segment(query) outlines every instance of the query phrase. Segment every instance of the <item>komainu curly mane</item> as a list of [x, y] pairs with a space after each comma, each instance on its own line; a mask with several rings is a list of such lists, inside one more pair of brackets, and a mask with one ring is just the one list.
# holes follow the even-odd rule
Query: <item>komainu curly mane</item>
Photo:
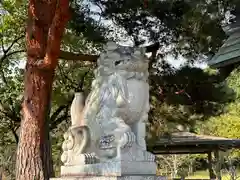
[[[141, 49], [134, 50], [133, 48], [118, 46], [114, 43], [108, 43], [105, 51], [103, 52], [98, 60], [98, 67], [95, 71], [95, 79], [92, 84], [92, 90], [88, 97], [86, 101], [85, 112], [85, 117], [86, 125], [91, 129], [95, 129], [91, 133], [91, 137], [92, 141], [98, 141], [100, 137], [110, 133], [126, 132], [131, 131], [131, 129], [128, 124], [128, 114], [130, 114], [129, 100], [128, 83], [128, 79], [137, 79], [140, 81], [146, 82], [148, 77], [148, 63], [143, 51], [141, 53]], [[119, 126], [121, 129], [120, 131]]]

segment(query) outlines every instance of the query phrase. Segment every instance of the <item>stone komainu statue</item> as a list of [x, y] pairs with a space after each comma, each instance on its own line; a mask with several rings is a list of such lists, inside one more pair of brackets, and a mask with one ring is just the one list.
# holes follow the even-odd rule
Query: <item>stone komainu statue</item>
[[84, 99], [80, 93], [76, 93], [71, 108], [71, 117], [72, 125], [64, 135], [63, 152], [61, 159], [65, 165], [92, 164], [120, 158], [119, 155], [126, 154], [134, 147], [139, 151], [143, 152], [142, 159], [148, 157], [154, 161], [154, 157], [146, 151], [145, 134], [145, 124], [148, 119], [149, 103], [149, 86], [147, 82], [148, 76], [148, 61], [145, 55], [144, 49], [120, 46], [112, 42], [108, 42], [98, 60], [98, 67], [95, 71], [95, 78], [92, 84], [92, 89], [85, 102]]

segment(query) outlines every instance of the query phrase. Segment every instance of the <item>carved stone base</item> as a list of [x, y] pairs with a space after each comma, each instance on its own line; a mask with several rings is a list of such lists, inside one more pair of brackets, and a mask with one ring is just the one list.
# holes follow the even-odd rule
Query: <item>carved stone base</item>
[[155, 156], [149, 152], [145, 151], [140, 148], [135, 143], [131, 148], [123, 150], [124, 151], [120, 152], [119, 151], [120, 155], [114, 159], [107, 160], [107, 161], [94, 164], [71, 165], [66, 165], [61, 167], [61, 176], [87, 176], [91, 175], [96, 176], [110, 176], [135, 175], [156, 175], [157, 166], [155, 160]]
[[151, 175], [155, 175], [156, 173], [156, 166], [155, 162], [128, 162], [121, 161], [117, 162], [112, 162], [93, 164], [74, 166], [62, 166], [61, 169], [61, 175], [62, 177], [75, 176], [116, 176], [127, 175], [136, 174], [140, 175], [144, 174]]
[[142, 175], [132, 175], [127, 176], [87, 176], [83, 177], [85, 176], [79, 177], [81, 176], [75, 177], [70, 177], [56, 178], [52, 178], [49, 180], [167, 180], [167, 178], [165, 177], [158, 176]]

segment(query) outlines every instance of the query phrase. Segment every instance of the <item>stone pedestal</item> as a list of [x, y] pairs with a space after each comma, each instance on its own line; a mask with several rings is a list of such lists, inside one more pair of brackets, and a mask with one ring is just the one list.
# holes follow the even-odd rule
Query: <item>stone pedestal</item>
[[140, 149], [135, 144], [126, 152], [122, 152], [118, 158], [112, 159], [109, 161], [98, 163], [93, 164], [71, 165], [66, 165], [61, 167], [61, 177], [52, 179], [53, 180], [119, 180], [157, 180], [164, 179], [161, 177], [157, 177], [156, 172], [157, 166], [155, 162], [155, 156], [149, 152]]
[[160, 177], [147, 175], [134, 175], [130, 176], [131, 175], [127, 176], [86, 176], [70, 177], [54, 178], [50, 179], [53, 180], [168, 180], [164, 177]]
[[151, 153], [145, 150], [142, 150], [139, 146], [134, 143], [131, 148], [128, 148], [127, 150], [119, 152], [119, 156], [99, 163], [87, 164], [69, 165], [65, 165], [61, 167], [61, 176], [87, 176], [91, 175], [104, 176], [110, 176], [135, 175], [155, 175], [156, 173], [157, 166], [155, 160], [155, 156]]
[[86, 165], [72, 166], [62, 166], [61, 169], [61, 174], [63, 177], [70, 176], [90, 176], [94, 175], [101, 176], [113, 176], [130, 175], [135, 174], [142, 175], [146, 174], [151, 175], [155, 175], [156, 173], [156, 167], [155, 163], [143, 162], [110, 162], [108, 163], [90, 164]]

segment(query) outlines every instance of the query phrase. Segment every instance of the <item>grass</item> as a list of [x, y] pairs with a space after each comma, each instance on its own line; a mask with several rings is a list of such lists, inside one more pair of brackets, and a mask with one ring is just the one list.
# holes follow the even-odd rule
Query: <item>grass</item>
[[[209, 179], [209, 172], [207, 171], [198, 171], [194, 173], [195, 174], [187, 177], [185, 178], [187, 179]], [[227, 173], [222, 173], [222, 180], [229, 180], [231, 179], [229, 174]], [[237, 173], [238, 177], [240, 175], [240, 171], [238, 171]], [[240, 177], [236, 178], [240, 180]]]
[[[207, 179], [209, 180], [209, 171], [207, 170], [205, 171], [197, 171], [193, 173], [195, 174], [185, 177], [185, 179]], [[222, 180], [231, 180], [230, 175], [227, 173], [222, 172]], [[235, 180], [240, 180], [240, 168], [238, 171], [237, 169], [236, 176], [237, 174], [237, 179]], [[162, 173], [159, 173], [161, 172], [157, 173], [159, 175]], [[181, 177], [175, 177], [178, 179]], [[168, 179], [170, 179], [169, 177]]]

